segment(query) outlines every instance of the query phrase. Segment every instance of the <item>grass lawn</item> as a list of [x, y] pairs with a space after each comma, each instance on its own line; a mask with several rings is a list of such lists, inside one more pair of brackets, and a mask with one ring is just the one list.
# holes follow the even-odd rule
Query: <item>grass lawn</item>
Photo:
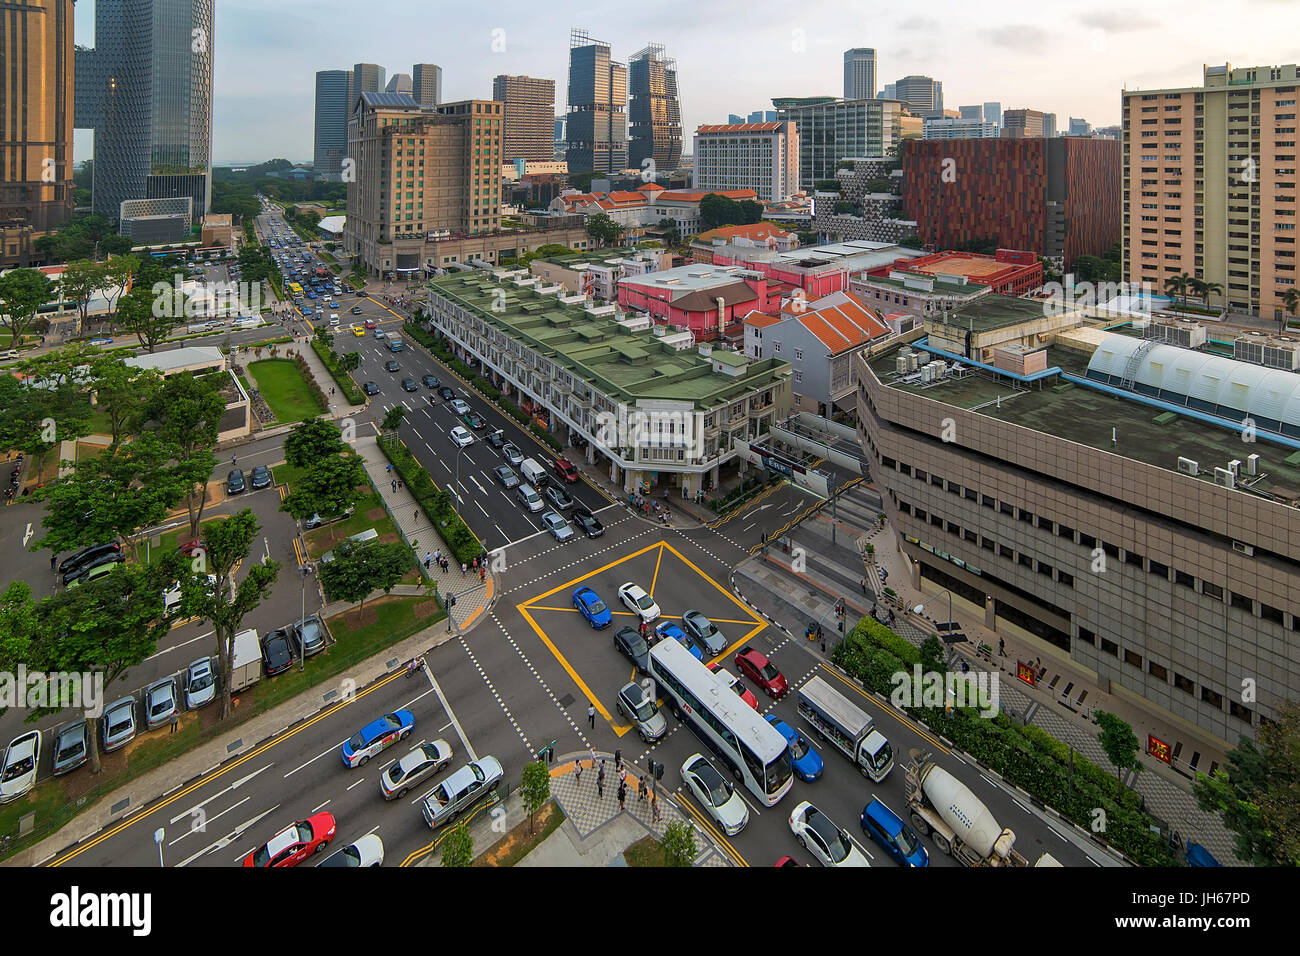
[[256, 361], [246, 366], [248, 374], [255, 380], [263, 398], [271, 408], [279, 423], [285, 424], [316, 417], [324, 411], [318, 399], [309, 387], [295, 363], [290, 359], [277, 358]]
[[549, 801], [536, 815], [531, 827], [528, 818], [521, 822], [491, 848], [479, 856], [473, 863], [473, 867], [510, 867], [515, 865], [553, 833], [565, 820], [564, 814], [553, 801]]
[[630, 845], [625, 851], [623, 855], [629, 867], [667, 867], [666, 859], [657, 839], [651, 836], [647, 836]]

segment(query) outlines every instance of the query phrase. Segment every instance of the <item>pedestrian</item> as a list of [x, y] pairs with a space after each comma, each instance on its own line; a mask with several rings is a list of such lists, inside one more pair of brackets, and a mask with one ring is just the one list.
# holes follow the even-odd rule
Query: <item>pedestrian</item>
[[52, 554], [50, 560], [50, 568], [52, 572], [55, 568], [56, 564], [57, 554]]
[[481, 583], [485, 583], [486, 575], [486, 566], [481, 566], [479, 570], [480, 572], [480, 579]]
[[413, 520], [418, 523], [419, 519], [419, 510], [415, 508], [413, 515]]
[[663, 498], [666, 502], [669, 498], [669, 489], [665, 488], [663, 492]]
[[391, 474], [392, 470], [392, 465], [391, 463], [387, 465], [387, 472]]
[[642, 775], [639, 780], [638, 791], [638, 802], [644, 802], [646, 799], [648, 790], [647, 789], [646, 779], [645, 775]]
[[426, 571], [431, 570], [431, 564], [432, 558], [427, 553], [423, 563]]
[[236, 455], [232, 453], [231, 461], [232, 465], [236, 465]]
[[174, 733], [178, 730], [179, 716], [179, 711], [174, 711], [171, 716], [170, 723], [170, 733]]
[[461, 562], [461, 568], [463, 577], [468, 571], [468, 567], [465, 562]]
[[574, 764], [574, 774], [576, 783], [580, 784], [580, 781], [583, 768], [580, 759], [575, 759]]
[[[587, 712], [590, 728], [594, 730], [596, 710], [594, 705], [590, 705]], [[603, 774], [603, 760], [602, 762], [602, 776]]]
[[821, 636], [821, 651], [824, 655], [826, 652], [826, 644], [824, 636]]
[[398, 490], [400, 490], [404, 488], [404, 483], [399, 477], [398, 482]]
[[623, 768], [621, 756], [621, 749], [616, 749], [614, 756], [615, 766], [615, 770], [620, 773], [622, 773]]
[[964, 658], [961, 662], [961, 671], [964, 675], [969, 672], [969, 664]]
[[442, 558], [442, 554], [440, 549], [436, 549], [434, 553], [434, 560], [440, 564]]
[[626, 782], [621, 780], [617, 791], [617, 795], [620, 811], [625, 810], [625, 802], [627, 789]]
[[602, 758], [596, 779], [598, 791], [598, 797], [603, 798], [603, 787], [605, 780], [605, 762]]
[[391, 479], [390, 482], [390, 486], [393, 493], [396, 493], [397, 487], [397, 483], [395, 479]]
[[999, 656], [1007, 656], [1005, 650], [1005, 641], [1003, 638], [999, 638]]
[[652, 822], [656, 823], [660, 821], [660, 812], [659, 807], [655, 793], [652, 791], [650, 798], [650, 802], [652, 818]]
[[817, 626], [817, 637], [824, 642], [824, 634], [823, 629], [820, 623]]
[[873, 618], [876, 618], [877, 614], [877, 603], [873, 602], [870, 613]]

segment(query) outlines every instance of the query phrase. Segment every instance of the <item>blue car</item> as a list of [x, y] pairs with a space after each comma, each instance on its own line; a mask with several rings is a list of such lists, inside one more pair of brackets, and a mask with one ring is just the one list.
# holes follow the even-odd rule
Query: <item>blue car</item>
[[860, 821], [864, 833], [880, 846], [895, 862], [906, 867], [928, 867], [928, 853], [914, 830], [895, 813], [878, 800], [873, 799], [863, 810]]
[[397, 741], [408, 737], [415, 726], [415, 717], [409, 710], [400, 710], [379, 718], [367, 725], [345, 743], [340, 751], [344, 765], [349, 769], [363, 766], [369, 759]]
[[594, 590], [585, 586], [574, 590], [572, 597], [574, 606], [591, 625], [595, 629], [602, 629], [608, 626], [612, 620], [612, 613], [607, 606]]
[[820, 777], [824, 769], [823, 760], [803, 735], [796, 731], [774, 714], [769, 714], [766, 719], [787, 741], [793, 769], [800, 779], [806, 782], [814, 781]]
[[699, 646], [689, 639], [684, 631], [676, 624], [666, 621], [659, 624], [655, 632], [661, 639], [670, 638], [677, 641], [689, 650], [692, 655], [698, 660], [703, 661], [703, 653]]

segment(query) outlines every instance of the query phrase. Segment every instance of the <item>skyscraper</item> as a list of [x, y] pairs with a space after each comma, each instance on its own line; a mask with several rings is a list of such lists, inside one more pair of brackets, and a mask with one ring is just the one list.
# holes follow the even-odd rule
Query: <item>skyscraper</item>
[[568, 138], [567, 162], [570, 173], [591, 172], [617, 174], [627, 168], [628, 159], [627, 118], [627, 66], [612, 60], [609, 44], [591, 38], [585, 30], [575, 29], [571, 31], [566, 133]]
[[652, 42], [632, 56], [629, 62], [630, 99], [629, 106], [630, 136], [629, 163], [632, 168], [646, 169], [646, 159], [652, 160], [655, 169], [670, 170], [679, 165], [682, 151], [681, 115], [678, 94], [676, 60], [664, 56], [664, 46]]
[[73, 35], [73, 0], [35, 0], [12, 10], [0, 12], [0, 61], [6, 65], [0, 78], [0, 201], [0, 269], [32, 262], [34, 240], [61, 224], [73, 212], [72, 152], [74, 68]]
[[988, 101], [983, 104], [984, 116], [986, 121], [1001, 124], [1002, 120], [1002, 110], [1000, 102], [994, 101]]
[[797, 181], [801, 188], [811, 190], [817, 180], [834, 179], [839, 161], [850, 157], [881, 157], [900, 140], [902, 133], [900, 104], [883, 100], [843, 100], [832, 97], [775, 97], [772, 104], [777, 107], [779, 122], [795, 122], [799, 151], [799, 170]]
[[1068, 124], [1069, 135], [1074, 136], [1088, 136], [1092, 135], [1092, 126], [1086, 119], [1082, 118], [1070, 117]]
[[1014, 109], [1005, 111], [1002, 132], [1003, 138], [1039, 138], [1045, 135], [1045, 114], [1040, 111], [1029, 109]]
[[364, 92], [379, 92], [384, 89], [386, 73], [385, 68], [376, 64], [366, 63], [358, 63], [353, 65], [348, 92], [348, 110], [349, 116], [354, 108], [358, 97]]
[[385, 92], [412, 94], [413, 90], [412, 78], [409, 74], [401, 73], [397, 73], [390, 78], [385, 88]]
[[738, 114], [728, 114], [728, 125], [734, 125], [746, 123], [746, 118]]
[[888, 83], [884, 85], [883, 90], [879, 98], [884, 99], [897, 99], [896, 83]]
[[315, 103], [315, 135], [313, 161], [316, 178], [337, 181], [341, 175], [342, 161], [347, 156], [347, 122], [349, 113], [348, 96], [350, 73], [345, 70], [331, 70], [316, 72]]
[[130, 199], [191, 196], [196, 217], [210, 209], [214, 0], [101, 0], [95, 7], [95, 48], [76, 50], [76, 127], [95, 130], [93, 208], [111, 219], [118, 218], [121, 202]]
[[854, 48], [845, 51], [843, 57], [843, 97], [847, 100], [871, 99], [876, 97], [876, 51], [872, 48]]
[[411, 95], [416, 102], [425, 105], [436, 105], [441, 101], [442, 72], [441, 67], [435, 64], [425, 63], [418, 63], [413, 65]]
[[1057, 118], [1055, 113], [1043, 113], [1043, 136], [1046, 138], [1054, 138], [1057, 134], [1056, 124]]
[[492, 99], [503, 104], [502, 163], [508, 163], [520, 158], [534, 162], [551, 162], [554, 154], [554, 130], [555, 80], [520, 76], [499, 75], [493, 79]]
[[978, 105], [959, 106], [959, 118], [963, 120], [973, 120], [981, 122], [985, 121], [984, 106]]
[[928, 76], [912, 75], [899, 79], [894, 85], [896, 92], [895, 98], [904, 102], [915, 115], [941, 115], [943, 110], [942, 91], [941, 83]]

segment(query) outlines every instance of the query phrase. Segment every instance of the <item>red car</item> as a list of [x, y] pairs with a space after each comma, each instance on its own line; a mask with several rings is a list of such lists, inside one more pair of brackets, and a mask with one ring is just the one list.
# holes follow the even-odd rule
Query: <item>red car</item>
[[282, 867], [295, 866], [314, 853], [322, 852], [336, 834], [336, 821], [331, 813], [321, 812], [303, 821], [296, 822], [276, 835], [269, 841], [246, 856], [242, 865], [246, 867]]
[[557, 458], [554, 463], [554, 468], [561, 479], [567, 483], [576, 483], [579, 479], [579, 473], [575, 466], [566, 458]]
[[729, 672], [722, 669], [720, 663], [716, 662], [707, 665], [709, 670], [720, 677], [724, 678], [730, 687], [741, 699], [755, 710], [759, 710], [758, 702], [756, 696], [744, 686], [742, 682]]
[[178, 551], [183, 555], [188, 556], [192, 556], [198, 547], [205, 546], [201, 539], [194, 539], [183, 544], [178, 547]]
[[366, 320], [364, 323], [364, 327], [367, 329], [373, 329], [377, 327], [377, 322], [374, 320]]
[[774, 664], [759, 651], [750, 647], [741, 650], [735, 657], [735, 663], [741, 673], [758, 685], [773, 699], [778, 699], [785, 695], [788, 690], [787, 681]]

